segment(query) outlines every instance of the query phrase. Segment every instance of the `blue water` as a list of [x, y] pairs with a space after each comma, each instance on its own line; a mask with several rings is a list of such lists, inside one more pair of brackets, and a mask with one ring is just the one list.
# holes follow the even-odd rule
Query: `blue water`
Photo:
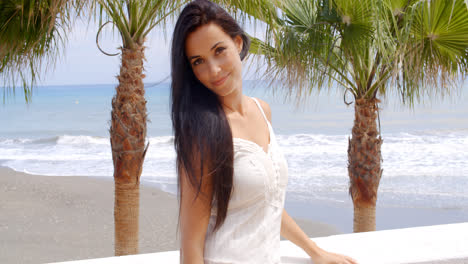
[[[396, 96], [390, 96], [381, 103], [381, 128], [384, 141], [382, 151], [384, 171], [379, 190], [379, 205], [389, 207], [455, 209], [465, 212], [468, 220], [468, 130], [468, 89], [466, 84], [457, 95], [439, 100], [427, 100], [427, 104], [417, 104], [413, 111], [401, 106]], [[113, 171], [108, 132], [112, 97], [114, 93], [114, 85], [92, 85], [88, 86], [61, 86], [39, 87], [35, 89], [32, 104], [26, 105], [21, 96], [8, 99], [6, 104], [0, 107], [0, 166], [6, 166], [22, 172], [42, 175], [112, 176]], [[349, 203], [347, 167], [347, 144], [354, 118], [354, 107], [343, 104], [343, 94], [339, 91], [312, 93], [306, 103], [296, 108], [293, 100], [285, 100], [286, 94], [279, 91], [273, 94], [271, 88], [264, 83], [255, 83], [246, 81], [244, 85], [244, 92], [248, 95], [261, 98], [270, 104], [272, 111], [272, 124], [289, 166], [288, 199], [305, 202], [321, 200], [337, 203]], [[151, 144], [145, 160], [142, 181], [151, 182], [168, 191], [175, 191], [175, 153], [173, 149], [171, 122], [169, 118], [169, 84], [162, 84], [146, 88], [147, 107], [150, 121], [147, 135]]]

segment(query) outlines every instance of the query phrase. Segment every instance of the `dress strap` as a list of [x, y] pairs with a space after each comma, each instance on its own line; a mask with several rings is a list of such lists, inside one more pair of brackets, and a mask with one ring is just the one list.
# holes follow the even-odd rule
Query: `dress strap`
[[268, 125], [269, 123], [269, 122], [263, 110], [263, 109], [260, 104], [256, 98], [252, 97], [252, 98], [255, 102], [260, 110], [264, 118], [267, 123]]

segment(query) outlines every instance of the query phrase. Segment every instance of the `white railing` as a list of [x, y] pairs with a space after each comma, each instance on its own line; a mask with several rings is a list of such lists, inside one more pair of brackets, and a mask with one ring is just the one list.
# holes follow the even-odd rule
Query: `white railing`
[[[468, 264], [468, 222], [464, 223], [431, 226], [411, 228], [347, 234], [316, 238], [312, 238], [316, 244], [326, 250], [351, 256], [361, 264], [388, 264], [421, 263]], [[83, 260], [67, 262], [61, 262], [61, 264], [79, 264], [130, 263], [134, 264], [153, 263], [179, 263], [179, 251], [169, 251], [155, 253], [116, 257]], [[281, 256], [282, 263], [313, 263], [301, 249], [288, 241], [281, 241]]]

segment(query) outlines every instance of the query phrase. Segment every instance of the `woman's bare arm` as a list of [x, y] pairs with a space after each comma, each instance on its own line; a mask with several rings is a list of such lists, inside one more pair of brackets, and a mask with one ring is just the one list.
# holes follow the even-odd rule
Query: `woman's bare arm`
[[211, 201], [212, 187], [211, 183], [207, 177], [203, 177], [202, 186], [200, 192], [196, 197], [197, 191], [190, 183], [185, 173], [181, 170], [182, 175], [181, 176], [180, 221], [181, 238], [180, 257], [180, 264], [204, 264], [204, 251], [205, 237], [211, 212]]
[[281, 236], [282, 236], [301, 248], [310, 256], [316, 256], [319, 252], [320, 249], [318, 247], [302, 230], [287, 212], [283, 208], [281, 227]]
[[316, 264], [357, 264], [357, 261], [347, 256], [326, 251], [317, 246], [302, 230], [289, 215], [283, 208], [281, 227], [281, 236], [282, 236], [303, 249], [312, 259]]

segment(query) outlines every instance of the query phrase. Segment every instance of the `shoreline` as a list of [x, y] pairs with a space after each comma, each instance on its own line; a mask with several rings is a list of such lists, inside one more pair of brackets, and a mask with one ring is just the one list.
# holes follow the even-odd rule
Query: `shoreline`
[[[113, 224], [114, 188], [113, 178], [101, 177], [77, 176], [48, 176], [32, 175], [15, 171], [6, 167], [0, 167], [0, 232], [1, 236], [0, 245], [0, 263], [37, 263], [66, 261], [114, 256], [114, 228]], [[173, 250], [178, 250], [178, 242], [176, 238], [177, 212], [178, 208], [176, 196], [165, 192], [147, 184], [140, 184], [140, 225], [139, 254]], [[339, 234], [335, 226], [326, 223], [294, 218], [309, 237], [320, 237]]]

